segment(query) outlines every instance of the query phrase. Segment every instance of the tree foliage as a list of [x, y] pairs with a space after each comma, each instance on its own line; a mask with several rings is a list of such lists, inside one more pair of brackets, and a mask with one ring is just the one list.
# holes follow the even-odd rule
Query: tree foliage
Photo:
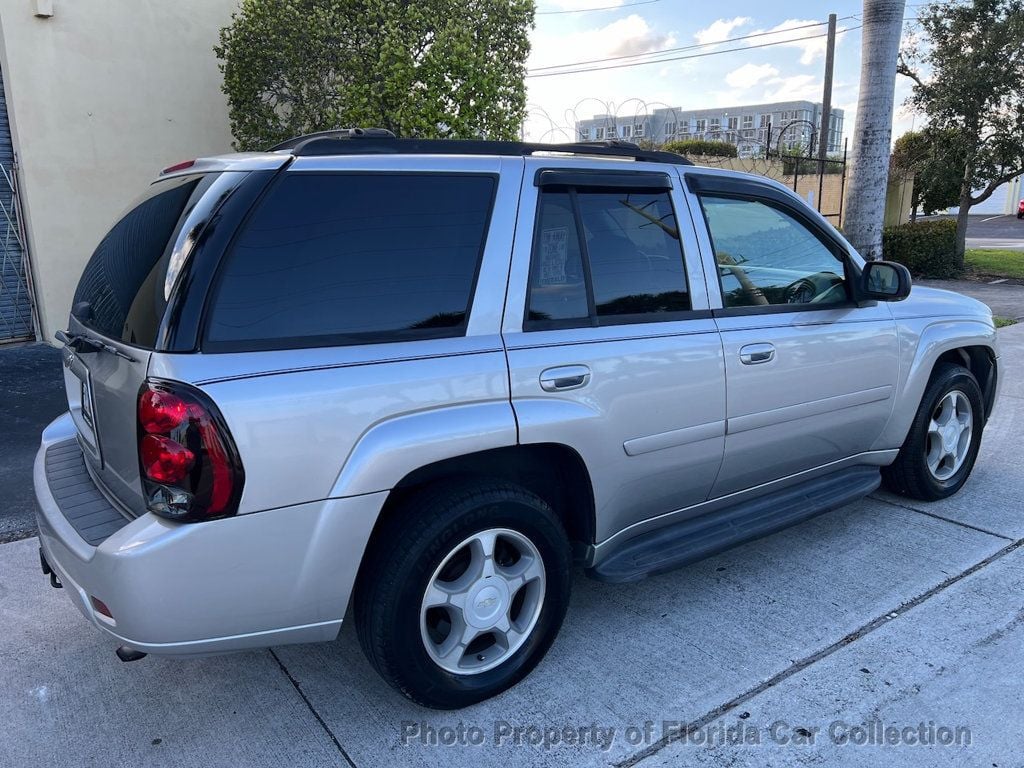
[[898, 71], [914, 80], [912, 103], [939, 132], [938, 152], [957, 160], [960, 171], [958, 233], [958, 257], [963, 256], [969, 207], [988, 199], [998, 186], [1024, 172], [1024, 0], [973, 0], [967, 3], [932, 2], [917, 11], [923, 38], [904, 47]]
[[526, 111], [525, 66], [535, 7], [531, 0], [244, 0], [214, 48], [222, 69], [236, 149], [263, 149], [291, 137], [312, 131], [350, 127], [381, 127], [401, 136], [514, 139]]
[[913, 174], [912, 207], [914, 211], [920, 209], [926, 216], [958, 204], [964, 166], [964, 158], [957, 150], [962, 143], [954, 130], [929, 127], [919, 131], [909, 131], [894, 142], [891, 160], [891, 170], [894, 175]]

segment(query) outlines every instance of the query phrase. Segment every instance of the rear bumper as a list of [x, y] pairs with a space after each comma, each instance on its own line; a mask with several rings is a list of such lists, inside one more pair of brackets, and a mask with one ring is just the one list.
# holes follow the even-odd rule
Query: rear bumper
[[[84, 540], [62, 511], [46, 478], [45, 463], [46, 448], [76, 435], [69, 414], [63, 415], [45, 429], [34, 471], [40, 544], [46, 560], [79, 610], [90, 622], [119, 642], [148, 653], [170, 655], [204, 655], [272, 645], [333, 639], [340, 628], [365, 545], [387, 493], [321, 501], [203, 523], [179, 524], [146, 514], [126, 524], [94, 547]], [[93, 610], [91, 596], [108, 605], [113, 620]]]

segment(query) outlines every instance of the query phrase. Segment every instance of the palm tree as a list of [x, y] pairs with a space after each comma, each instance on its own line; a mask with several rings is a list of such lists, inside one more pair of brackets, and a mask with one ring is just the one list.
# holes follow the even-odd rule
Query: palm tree
[[882, 231], [889, 164], [894, 98], [895, 79], [900, 43], [905, 0], [863, 0], [862, 56], [860, 86], [852, 152], [852, 168], [846, 195], [847, 204], [843, 227], [847, 237], [862, 256], [869, 259], [881, 258]]

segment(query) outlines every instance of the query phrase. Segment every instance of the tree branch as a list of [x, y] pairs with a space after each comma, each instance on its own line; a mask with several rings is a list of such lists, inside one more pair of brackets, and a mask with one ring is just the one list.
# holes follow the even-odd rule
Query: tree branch
[[897, 67], [897, 73], [913, 80], [919, 87], [924, 85], [921, 79], [915, 71], [908, 64], [902, 53], [900, 53], [898, 58]]
[[1002, 175], [991, 181], [981, 193], [977, 196], [971, 196], [969, 199], [970, 205], [973, 206], [985, 201], [992, 195], [999, 186], [1010, 181], [1024, 173], [1024, 167], [1019, 167], [1011, 171]]

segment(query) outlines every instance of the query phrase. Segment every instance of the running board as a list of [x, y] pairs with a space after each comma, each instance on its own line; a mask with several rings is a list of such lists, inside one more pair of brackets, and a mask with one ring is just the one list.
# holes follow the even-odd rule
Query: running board
[[623, 542], [595, 566], [587, 570], [587, 575], [599, 581], [615, 583], [633, 582], [695, 562], [745, 542], [771, 534], [864, 497], [880, 486], [880, 470], [873, 466], [857, 466], [848, 468], [716, 511], [650, 531]]

